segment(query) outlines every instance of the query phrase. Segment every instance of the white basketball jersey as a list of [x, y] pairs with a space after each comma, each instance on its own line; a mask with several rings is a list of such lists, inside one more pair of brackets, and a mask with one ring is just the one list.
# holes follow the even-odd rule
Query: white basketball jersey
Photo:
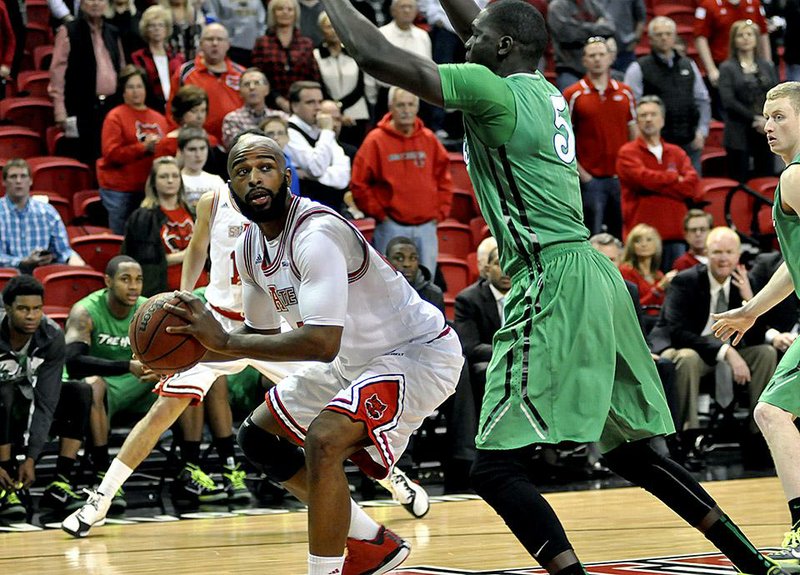
[[292, 197], [285, 228], [275, 240], [267, 241], [256, 224], [249, 226], [236, 246], [236, 259], [243, 285], [243, 306], [246, 324], [256, 329], [276, 329], [282, 316], [294, 328], [305, 324], [343, 326], [343, 334], [337, 362], [346, 377], [353, 377], [375, 358], [389, 353], [406, 343], [430, 341], [440, 335], [446, 326], [444, 317], [437, 308], [422, 300], [412, 286], [371, 247], [358, 230], [333, 210], [306, 198]]
[[211, 211], [209, 232], [210, 236], [210, 253], [211, 265], [210, 280], [205, 292], [205, 297], [210, 304], [219, 308], [235, 312], [242, 312], [241, 282], [236, 270], [234, 254], [237, 240], [249, 223], [247, 219], [234, 207], [230, 194], [230, 189], [226, 186], [220, 188], [214, 199]]

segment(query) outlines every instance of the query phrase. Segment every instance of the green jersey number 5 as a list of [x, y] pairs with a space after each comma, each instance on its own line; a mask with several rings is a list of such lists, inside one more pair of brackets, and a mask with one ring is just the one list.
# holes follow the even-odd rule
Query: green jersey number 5
[[571, 164], [575, 159], [575, 140], [571, 125], [562, 114], [567, 108], [567, 104], [565, 98], [560, 95], [550, 95], [551, 101], [554, 111], [554, 124], [556, 132], [553, 138], [554, 149], [557, 155], [564, 163]]

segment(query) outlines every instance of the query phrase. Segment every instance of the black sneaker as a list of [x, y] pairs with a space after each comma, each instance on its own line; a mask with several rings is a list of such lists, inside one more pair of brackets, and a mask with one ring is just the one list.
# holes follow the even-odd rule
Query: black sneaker
[[219, 485], [197, 466], [188, 462], [172, 483], [171, 490], [172, 496], [175, 501], [179, 503], [191, 504], [204, 503], [212, 503], [227, 500], [228, 495], [224, 488]]
[[0, 489], [0, 519], [11, 520], [24, 520], [27, 515], [27, 510], [16, 491]]
[[79, 508], [83, 505], [83, 500], [74, 490], [72, 486], [65, 477], [58, 475], [55, 480], [48, 485], [39, 503], [40, 507], [55, 511], [73, 511]]
[[224, 488], [230, 502], [250, 502], [251, 495], [245, 481], [246, 477], [246, 472], [242, 469], [238, 463], [232, 467], [224, 466], [222, 475]]

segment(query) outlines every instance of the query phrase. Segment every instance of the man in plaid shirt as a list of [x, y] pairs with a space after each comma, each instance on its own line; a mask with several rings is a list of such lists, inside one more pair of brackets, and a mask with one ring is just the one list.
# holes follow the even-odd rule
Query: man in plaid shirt
[[245, 105], [230, 112], [225, 116], [222, 126], [222, 143], [225, 149], [229, 149], [233, 141], [238, 134], [249, 129], [257, 129], [266, 116], [279, 115], [287, 119], [289, 117], [282, 111], [269, 109], [266, 105], [265, 100], [270, 91], [270, 85], [264, 73], [257, 68], [248, 68], [243, 72], [239, 84], [239, 93]]
[[31, 201], [30, 191], [32, 182], [29, 165], [22, 159], [11, 159], [4, 165], [2, 172], [7, 196], [0, 198], [0, 267], [18, 267], [21, 271], [29, 273], [36, 267], [52, 263], [65, 263], [78, 266], [86, 265], [82, 259], [70, 246], [66, 230], [64, 224], [55, 208], [46, 202]]

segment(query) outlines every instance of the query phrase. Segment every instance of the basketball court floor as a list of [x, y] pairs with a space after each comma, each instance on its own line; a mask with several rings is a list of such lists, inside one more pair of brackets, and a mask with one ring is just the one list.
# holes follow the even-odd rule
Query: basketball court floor
[[[7, 526], [0, 531], [0, 575], [133, 575], [151, 573], [174, 575], [229, 574], [304, 575], [307, 551], [306, 514], [301, 510], [248, 508], [236, 511], [138, 517], [130, 510], [123, 520], [95, 529], [87, 539], [75, 540], [58, 529], [41, 529], [31, 526]], [[555, 493], [545, 495], [563, 521], [578, 554], [594, 575], [730, 575], [733, 570], [705, 539], [643, 490], [634, 487]], [[412, 543], [412, 554], [395, 575], [475, 574], [490, 575], [510, 574], [521, 575], [542, 572], [506, 529], [505, 525], [484, 502], [472, 496], [436, 497], [428, 516], [416, 520], [392, 502], [367, 502], [369, 513]], [[777, 477], [708, 482], [704, 485], [758, 547], [766, 550], [779, 544], [790, 519]]]

